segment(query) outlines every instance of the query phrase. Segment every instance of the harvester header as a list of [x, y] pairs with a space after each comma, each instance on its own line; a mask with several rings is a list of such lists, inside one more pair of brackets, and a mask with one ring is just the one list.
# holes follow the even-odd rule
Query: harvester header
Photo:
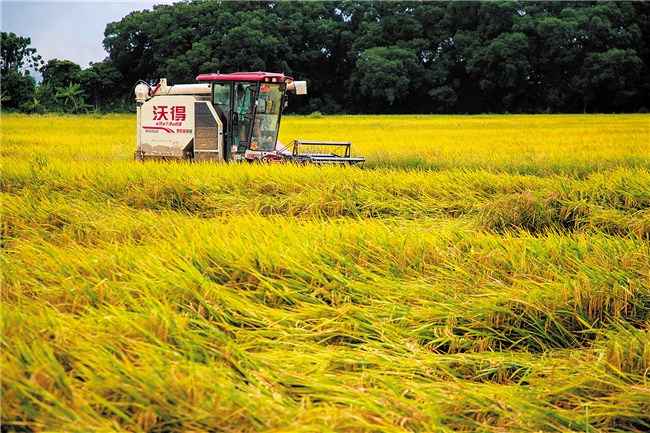
[[299, 95], [307, 93], [307, 84], [280, 73], [262, 72], [237, 72], [228, 74], [202, 74], [197, 77], [198, 83], [168, 86], [164, 78], [153, 88], [141, 81], [135, 88], [137, 108], [137, 147], [135, 153], [135, 160], [158, 159], [167, 160], [293, 162], [303, 163], [352, 165], [364, 163], [365, 159], [351, 154], [352, 145], [348, 142], [326, 142], [295, 140], [286, 147], [277, 141], [282, 113], [288, 104], [287, 93], [293, 92]]

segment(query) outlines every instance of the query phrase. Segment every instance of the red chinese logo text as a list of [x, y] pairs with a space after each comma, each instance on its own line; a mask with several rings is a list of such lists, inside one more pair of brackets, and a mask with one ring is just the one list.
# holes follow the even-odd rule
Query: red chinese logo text
[[186, 121], [186, 106], [153, 106], [153, 121], [159, 120]]

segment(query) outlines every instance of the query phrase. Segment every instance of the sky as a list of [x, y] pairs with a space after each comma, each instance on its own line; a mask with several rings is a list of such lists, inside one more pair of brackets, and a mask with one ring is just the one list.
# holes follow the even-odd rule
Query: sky
[[88, 68], [90, 62], [100, 62], [108, 56], [102, 45], [106, 25], [111, 22], [118, 21], [133, 11], [146, 9], [151, 10], [153, 5], [174, 3], [169, 0], [147, 1], [105, 1], [97, 0], [75, 1], [28, 1], [14, 0], [10, 1], [0, 0], [1, 29], [5, 32], [12, 32], [20, 36], [31, 38], [31, 47], [36, 49], [46, 63], [49, 59], [70, 60], [80, 65], [83, 69]]

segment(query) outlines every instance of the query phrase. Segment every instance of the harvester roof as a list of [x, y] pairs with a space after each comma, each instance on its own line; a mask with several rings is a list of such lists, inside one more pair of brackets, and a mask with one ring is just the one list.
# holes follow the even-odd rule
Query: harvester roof
[[253, 81], [276, 82], [284, 82], [288, 80], [293, 80], [293, 78], [280, 73], [260, 72], [234, 72], [236, 73], [224, 74], [199, 74], [196, 79], [199, 81]]

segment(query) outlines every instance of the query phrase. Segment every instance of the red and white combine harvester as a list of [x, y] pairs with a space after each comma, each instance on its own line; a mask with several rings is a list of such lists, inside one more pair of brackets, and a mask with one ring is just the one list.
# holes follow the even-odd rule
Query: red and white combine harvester
[[365, 162], [363, 157], [351, 155], [351, 142], [322, 142], [295, 140], [286, 147], [277, 141], [282, 113], [287, 104], [287, 92], [293, 91], [297, 94], [306, 94], [306, 83], [278, 73], [258, 72], [240, 72], [228, 74], [203, 74], [196, 77], [199, 83], [168, 86], [164, 78], [153, 88], [141, 81], [135, 88], [137, 111], [137, 146], [134, 159], [141, 161], [150, 159], [208, 161], [235, 161], [286, 162], [353, 165]]

